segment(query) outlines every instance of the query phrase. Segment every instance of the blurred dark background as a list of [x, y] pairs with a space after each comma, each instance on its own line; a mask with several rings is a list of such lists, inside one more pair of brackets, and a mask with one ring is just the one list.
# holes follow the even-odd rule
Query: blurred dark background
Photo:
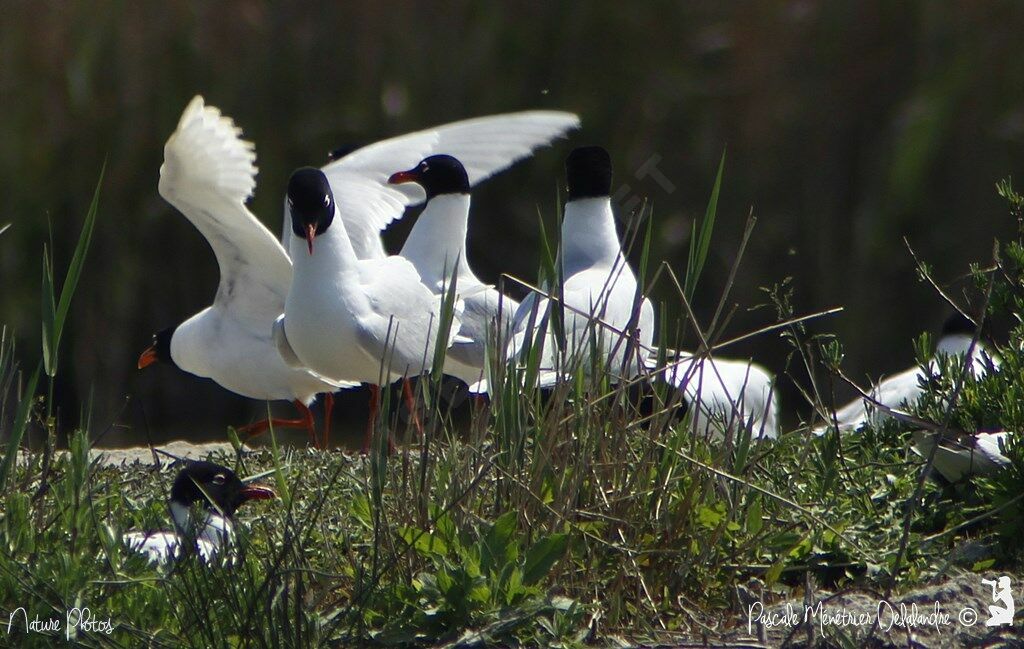
[[[501, 271], [533, 279], [538, 262], [538, 212], [553, 225], [563, 157], [573, 143], [602, 143], [611, 149], [623, 198], [648, 197], [654, 210], [654, 259], [684, 270], [691, 222], [703, 214], [721, 152], [728, 149], [718, 223], [694, 308], [706, 322], [715, 310], [751, 207], [759, 219], [730, 298], [740, 305], [726, 335], [745, 333], [775, 320], [760, 289], [791, 278], [798, 313], [844, 304], [846, 312], [814, 325], [812, 331], [835, 331], [847, 347], [846, 369], [857, 378], [900, 369], [913, 361], [912, 337], [941, 323], [947, 308], [916, 276], [903, 236], [946, 282], [965, 274], [970, 262], [989, 260], [993, 238], [1007, 239], [1015, 229], [993, 184], [1018, 170], [1024, 157], [1024, 65], [1020, 53], [1024, 6], [1018, 2], [509, 3], [374, 3], [164, 2], [0, 2], [0, 223], [14, 223], [0, 238], [0, 321], [16, 331], [23, 368], [38, 362], [41, 249], [51, 230], [60, 274], [69, 259], [103, 161], [107, 166], [93, 246], [73, 308], [58, 391], [62, 423], [71, 426], [90, 402], [95, 430], [118, 424], [103, 442], [122, 443], [169, 437], [222, 438], [225, 425], [248, 422], [265, 408], [168, 368], [135, 370], [136, 359], [154, 331], [179, 322], [211, 302], [217, 284], [217, 264], [201, 236], [156, 193], [163, 144], [189, 99], [198, 92], [235, 119], [258, 148], [259, 182], [252, 208], [275, 233], [280, 227], [283, 186], [294, 166], [325, 163], [327, 151], [471, 116], [534, 108], [559, 108], [580, 113], [584, 131], [480, 187], [475, 193], [469, 257], [480, 276], [495, 280]], [[752, 355], [775, 371], [785, 370], [788, 346], [775, 334], [730, 347], [729, 356]], [[782, 401], [792, 422], [803, 406], [788, 387]], [[362, 416], [362, 397], [346, 398], [353, 421]], [[409, 218], [386, 237], [398, 244], [411, 223]], [[672, 185], [638, 172], [652, 163]], [[656, 296], [670, 301], [674, 292], [663, 283]]]

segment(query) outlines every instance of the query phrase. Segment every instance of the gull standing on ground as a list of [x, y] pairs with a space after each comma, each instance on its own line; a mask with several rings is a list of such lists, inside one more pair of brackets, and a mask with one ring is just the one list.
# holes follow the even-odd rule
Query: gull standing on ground
[[[387, 256], [379, 233], [393, 221], [401, 217], [405, 209], [425, 201], [425, 191], [416, 184], [393, 185], [386, 182], [396, 170], [408, 168], [430, 155], [444, 153], [458, 157], [466, 169], [470, 187], [501, 171], [580, 126], [579, 116], [559, 111], [525, 111], [463, 120], [388, 139], [357, 149], [347, 147], [331, 154], [332, 161], [322, 169], [331, 187], [355, 257], [361, 260], [382, 259]], [[286, 198], [282, 243], [295, 259], [305, 248], [302, 235], [294, 233], [290, 205]], [[370, 382], [370, 418], [366, 437], [371, 436], [374, 417], [380, 401], [380, 389], [376, 382]], [[291, 354], [284, 344], [284, 355]]]
[[456, 157], [442, 154], [427, 157], [410, 170], [395, 173], [388, 178], [390, 184], [415, 183], [424, 189], [428, 201], [407, 238], [399, 255], [412, 263], [425, 285], [439, 295], [449, 288], [454, 274], [458, 291], [465, 296], [459, 336], [466, 340], [454, 342], [446, 354], [444, 372], [465, 382], [476, 392], [487, 392], [483, 375], [488, 337], [507, 340], [512, 316], [519, 304], [478, 279], [469, 266], [466, 255], [466, 242], [470, 202], [470, 184], [465, 168]]
[[[561, 229], [559, 263], [562, 279], [560, 295], [564, 316], [565, 350], [560, 350], [550, 322], [550, 311], [560, 307], [554, 300], [532, 293], [519, 305], [513, 320], [512, 356], [519, 356], [538, 330], [545, 330], [545, 336], [534, 343], [542, 346], [540, 386], [545, 387], [573, 372], [581, 363], [587, 371], [591, 366], [589, 355], [592, 350], [600, 350], [599, 364], [605, 367], [614, 380], [636, 376], [644, 371], [643, 358], [647, 356], [653, 339], [654, 311], [650, 301], [642, 296], [637, 280], [622, 252], [610, 199], [612, 168], [609, 152], [599, 146], [575, 148], [566, 159], [568, 194]], [[639, 297], [639, 314], [634, 312]]]
[[[327, 176], [320, 170], [307, 167], [295, 171], [288, 183], [288, 198], [294, 236], [306, 239], [306, 250], [295, 256], [292, 282], [285, 304], [285, 312], [274, 325], [274, 334], [280, 353], [287, 363], [308, 367], [321, 374], [378, 386], [403, 378], [403, 392], [411, 412], [415, 413], [408, 378], [429, 371], [442, 324], [443, 297], [424, 285], [414, 266], [401, 256], [358, 260]], [[446, 348], [455, 340], [460, 326], [461, 300], [456, 300], [447, 337], [443, 342]], [[370, 435], [376, 405], [371, 403]], [[364, 441], [364, 450], [368, 450], [369, 438]]]
[[308, 407], [319, 393], [326, 394], [324, 444], [328, 442], [332, 401], [331, 392], [357, 384], [332, 381], [302, 368], [287, 367], [277, 352], [271, 334], [273, 322], [283, 310], [292, 275], [291, 262], [277, 239], [244, 205], [255, 189], [255, 154], [253, 144], [240, 139], [240, 129], [215, 107], [205, 106], [202, 96], [197, 96], [188, 104], [164, 149], [164, 162], [160, 169], [159, 193], [198, 229], [214, 251], [221, 275], [214, 303], [177, 326], [160, 331], [137, 361], [140, 369], [160, 360], [195, 375], [208, 378], [230, 391], [255, 400], [292, 400], [302, 415], [297, 420], [274, 419], [264, 420], [239, 429], [248, 436], [259, 434], [271, 425], [306, 428], [316, 444], [313, 417]]
[[[122, 537], [123, 543], [133, 550], [146, 555], [151, 562], [164, 563], [182, 557], [192, 546], [204, 562], [208, 563], [230, 544], [233, 536], [232, 518], [238, 507], [248, 501], [275, 498], [275, 493], [267, 487], [245, 484], [228, 468], [211, 462], [191, 461], [177, 475], [170, 493], [169, 508], [176, 531], [142, 532], [129, 532]], [[191, 506], [197, 502], [207, 510], [201, 522], [192, 519]]]
[[[883, 379], [868, 392], [871, 398], [889, 408], [913, 408], [923, 393], [921, 382], [927, 378], [921, 366], [915, 366], [897, 374]], [[938, 358], [942, 356], [955, 356], [966, 357], [977, 331], [977, 325], [958, 312], [954, 312], [944, 324], [938, 341], [934, 360], [929, 361], [931, 374], [939, 371]], [[830, 428], [837, 426], [840, 432], [854, 431], [867, 423], [877, 426], [887, 415], [872, 407], [871, 402], [861, 397], [855, 399], [835, 412], [835, 421], [831, 420], [811, 430], [816, 435], [822, 435]], [[982, 377], [987, 371], [989, 363], [998, 368], [998, 360], [980, 340], [974, 346], [969, 363], [975, 377]]]

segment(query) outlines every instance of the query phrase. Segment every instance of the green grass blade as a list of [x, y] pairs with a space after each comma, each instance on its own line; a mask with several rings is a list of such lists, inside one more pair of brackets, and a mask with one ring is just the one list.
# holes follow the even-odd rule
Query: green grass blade
[[44, 369], [47, 375], [53, 377], [56, 373], [56, 350], [54, 346], [54, 332], [56, 308], [55, 293], [53, 279], [53, 268], [52, 259], [48, 247], [44, 244], [43, 257], [43, 266], [41, 295], [42, 299], [42, 341], [43, 363]]
[[0, 490], [6, 491], [7, 478], [17, 457], [19, 447], [27, 427], [35, 392], [42, 368], [40, 364], [32, 375], [25, 389], [15, 417], [14, 423], [0, 470]]
[[717, 213], [717, 206], [726, 156], [727, 152], [723, 151], [718, 168], [710, 199], [698, 233], [694, 224], [691, 235], [686, 277], [684, 281], [684, 290], [687, 300], [691, 300], [693, 296], [709, 250], [711, 238]]
[[[88, 211], [71, 261], [54, 312], [50, 339], [49, 360], [46, 364], [47, 374], [51, 377], [55, 376], [57, 369], [57, 353], [71, 302], [83, 269], [86, 256], [90, 245], [98, 209], [99, 196], [105, 172], [105, 162], [100, 173]], [[54, 294], [51, 269], [50, 290], [50, 300]]]

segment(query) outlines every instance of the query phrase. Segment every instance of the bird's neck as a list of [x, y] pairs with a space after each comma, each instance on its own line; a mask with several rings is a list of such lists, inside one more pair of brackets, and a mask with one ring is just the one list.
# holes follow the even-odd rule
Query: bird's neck
[[937, 344], [937, 353], [949, 355], [962, 355], [967, 353], [973, 340], [973, 336], [966, 334], [950, 334], [940, 338]]
[[621, 250], [609, 197], [575, 199], [566, 204], [561, 231], [561, 240], [563, 272], [568, 275], [587, 268], [614, 265], [621, 255]]
[[188, 538], [193, 537], [198, 540], [205, 540], [219, 546], [223, 545], [232, 534], [232, 525], [231, 520], [215, 510], [207, 510], [202, 522], [199, 526], [194, 523], [190, 507], [181, 503], [172, 500], [169, 506], [176, 532], [180, 538]]
[[311, 273], [316, 277], [331, 277], [338, 273], [355, 268], [357, 260], [353, 247], [340, 214], [336, 213], [331, 225], [321, 234], [315, 237], [313, 243], [313, 254], [309, 253], [308, 242], [304, 239], [296, 240], [291, 251], [293, 255], [294, 281], [299, 281], [299, 276]]
[[466, 194], [452, 193], [435, 196], [429, 201], [413, 227], [400, 253], [415, 266], [425, 284], [433, 285], [449, 277], [457, 264], [459, 280], [470, 274], [465, 252], [470, 196]]
[[191, 532], [192, 520], [190, 506], [171, 500], [169, 506], [170, 511], [176, 531], [180, 536], [184, 536]]

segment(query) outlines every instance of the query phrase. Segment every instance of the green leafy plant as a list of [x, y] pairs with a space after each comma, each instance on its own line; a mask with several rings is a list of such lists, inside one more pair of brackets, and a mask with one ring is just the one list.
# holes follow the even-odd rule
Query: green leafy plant
[[[491, 629], [486, 633], [494, 639], [500, 634], [510, 638], [519, 627], [555, 610], [566, 609], [572, 604], [568, 601], [556, 601], [546, 595], [541, 584], [569, 547], [569, 536], [562, 532], [542, 536], [525, 548], [516, 528], [517, 512], [508, 512], [500, 516], [477, 537], [475, 531], [458, 532], [450, 515], [435, 511], [436, 519], [430, 532], [409, 525], [398, 528], [397, 535], [425, 565], [407, 583], [386, 591], [379, 601], [386, 606], [382, 611], [367, 611], [369, 623], [373, 624], [378, 616], [386, 625], [379, 640], [386, 643], [419, 639], [440, 639], [456, 629]], [[531, 615], [523, 616], [523, 610], [531, 611]]]

